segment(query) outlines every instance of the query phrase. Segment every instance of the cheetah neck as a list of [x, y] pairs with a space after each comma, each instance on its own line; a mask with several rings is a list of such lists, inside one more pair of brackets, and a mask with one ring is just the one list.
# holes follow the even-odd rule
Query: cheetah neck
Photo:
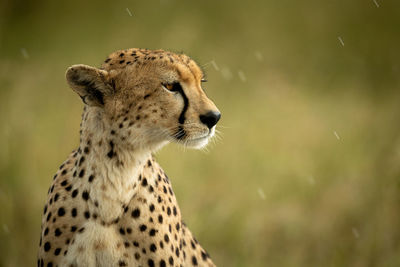
[[88, 187], [89, 195], [88, 206], [91, 213], [95, 212], [100, 218], [103, 223], [111, 223], [119, 218], [125, 207], [136, 193], [140, 175], [142, 172], [145, 164], [151, 157], [151, 150], [135, 150], [135, 145], [126, 146], [126, 144], [120, 142], [118, 134], [112, 131], [112, 127], [105, 121], [98, 119], [95, 114], [89, 114], [86, 112], [83, 116], [83, 121], [81, 127], [81, 133], [80, 146], [77, 152], [77, 170], [76, 175], [84, 181], [82, 185]]

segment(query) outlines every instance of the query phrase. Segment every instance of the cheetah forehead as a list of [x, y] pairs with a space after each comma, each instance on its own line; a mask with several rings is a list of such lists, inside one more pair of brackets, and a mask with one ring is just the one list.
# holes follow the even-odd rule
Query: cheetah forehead
[[179, 65], [187, 67], [196, 76], [203, 77], [203, 72], [198, 65], [198, 64], [185, 54], [179, 54], [168, 51], [162, 50], [152, 50], [136, 48], [131, 48], [129, 49], [121, 50], [111, 53], [106, 59], [101, 66], [101, 69], [108, 70], [120, 70], [125, 68], [131, 65], [135, 66], [156, 65], [172, 65], [178, 67]]

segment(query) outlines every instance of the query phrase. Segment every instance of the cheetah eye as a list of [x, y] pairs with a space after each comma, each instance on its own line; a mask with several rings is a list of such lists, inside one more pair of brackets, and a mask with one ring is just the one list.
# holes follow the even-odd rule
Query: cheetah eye
[[170, 91], [174, 92], [182, 90], [182, 88], [179, 82], [174, 82], [172, 83], [164, 83], [162, 84], [164, 88]]
[[208, 81], [208, 80], [204, 78], [200, 80], [202, 81], [201, 82], [203, 83]]
[[173, 88], [173, 84], [166, 84], [165, 86], [168, 90], [172, 90]]

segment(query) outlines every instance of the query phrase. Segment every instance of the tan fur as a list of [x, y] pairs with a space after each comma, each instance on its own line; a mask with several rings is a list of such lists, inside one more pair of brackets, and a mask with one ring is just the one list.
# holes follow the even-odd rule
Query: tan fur
[[[80, 145], [61, 166], [52, 183], [43, 215], [41, 237], [37, 266], [214, 266], [207, 253], [201, 247], [181, 220], [181, 214], [169, 181], [165, 173], [152, 157], [152, 153], [171, 141], [197, 148], [204, 146], [213, 135], [215, 127], [207, 127], [198, 117], [210, 111], [219, 112], [212, 101], [208, 99], [201, 87], [202, 72], [195, 62], [186, 56], [160, 50], [128, 49], [111, 54], [100, 69], [84, 65], [75, 65], [68, 69], [66, 76], [68, 83], [86, 104], [82, 116]], [[182, 89], [182, 93], [169, 91], [165, 85], [178, 82]], [[187, 111], [183, 112], [185, 105], [183, 93], [188, 99]], [[179, 121], [184, 113], [184, 121]]]

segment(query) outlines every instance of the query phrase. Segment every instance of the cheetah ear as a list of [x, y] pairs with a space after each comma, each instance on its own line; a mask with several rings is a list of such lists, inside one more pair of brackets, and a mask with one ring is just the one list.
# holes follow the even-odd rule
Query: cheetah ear
[[112, 79], [107, 71], [98, 69], [87, 65], [78, 64], [73, 66], [69, 67], [66, 73], [66, 78], [69, 85], [81, 98], [84, 103], [90, 106], [104, 106], [104, 96], [112, 95], [114, 91]]

